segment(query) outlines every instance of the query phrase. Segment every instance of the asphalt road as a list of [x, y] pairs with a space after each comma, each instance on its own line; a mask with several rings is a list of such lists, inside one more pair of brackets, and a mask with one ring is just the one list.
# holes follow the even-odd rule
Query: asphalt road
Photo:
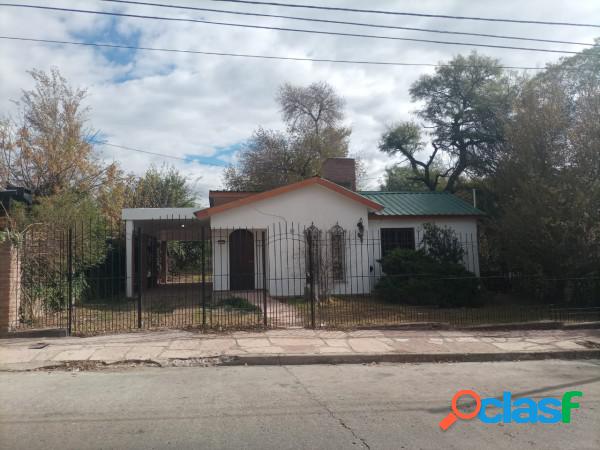
[[[441, 448], [447, 449], [522, 448], [558, 449], [600, 449], [600, 361], [541, 361], [537, 362], [489, 363], [258, 367], [178, 368], [145, 368], [92, 372], [0, 373], [0, 448], [49, 449], [170, 448], [327, 449], [350, 448], [390, 449]], [[456, 422], [446, 433], [439, 430], [438, 423], [449, 411], [451, 397], [460, 388], [474, 390], [484, 397], [500, 396], [504, 390], [536, 399], [547, 396], [560, 396], [567, 390], [582, 390], [581, 408], [574, 410], [570, 424], [484, 424], [478, 420]]]

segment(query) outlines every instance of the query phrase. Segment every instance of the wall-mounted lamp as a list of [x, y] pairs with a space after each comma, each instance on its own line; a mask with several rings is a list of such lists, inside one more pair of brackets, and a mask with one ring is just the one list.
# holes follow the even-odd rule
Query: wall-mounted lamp
[[361, 242], [363, 241], [364, 231], [364, 226], [363, 221], [361, 216], [357, 224], [358, 233], [357, 234]]

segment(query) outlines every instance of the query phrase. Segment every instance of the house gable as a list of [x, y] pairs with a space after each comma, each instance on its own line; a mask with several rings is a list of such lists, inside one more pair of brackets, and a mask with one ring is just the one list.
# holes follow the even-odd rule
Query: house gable
[[284, 230], [287, 225], [297, 231], [313, 224], [322, 230], [331, 228], [337, 224], [348, 230], [355, 229], [360, 220], [367, 227], [370, 209], [364, 204], [353, 200], [319, 184], [311, 184], [299, 189], [291, 190], [279, 195], [265, 198], [216, 213], [210, 216], [211, 228], [216, 229], [229, 229], [242, 227], [256, 229]]
[[195, 212], [196, 217], [200, 219], [213, 216], [217, 214], [253, 203], [276, 197], [291, 192], [311, 186], [317, 185], [327, 189], [345, 197], [364, 206], [371, 212], [378, 211], [384, 208], [380, 204], [330, 181], [317, 177], [311, 178], [267, 191], [261, 192], [219, 205]]

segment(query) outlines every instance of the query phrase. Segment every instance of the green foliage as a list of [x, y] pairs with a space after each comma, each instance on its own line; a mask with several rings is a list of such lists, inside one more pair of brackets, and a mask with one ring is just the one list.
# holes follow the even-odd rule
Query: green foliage
[[88, 127], [89, 110], [84, 104], [87, 90], [73, 88], [55, 67], [48, 73], [35, 69], [28, 72], [35, 84], [33, 90], [22, 90], [22, 97], [15, 103], [19, 109], [16, 121], [9, 117], [0, 117], [0, 187], [8, 183], [30, 189], [35, 196], [50, 196], [64, 192], [75, 191], [92, 193], [107, 182], [106, 173], [114, 169], [114, 165], [104, 165], [94, 153], [92, 143], [96, 133]]
[[125, 282], [126, 258], [125, 239], [121, 236], [115, 237], [108, 237], [104, 243], [106, 254], [104, 260], [93, 266], [85, 268], [84, 273], [87, 283], [87, 287], [82, 298], [82, 302], [91, 302], [122, 301], [125, 293]]
[[395, 192], [419, 192], [431, 190], [443, 191], [446, 187], [447, 181], [443, 174], [443, 169], [434, 163], [429, 169], [429, 175], [426, 176], [434, 179], [435, 184], [428, 186], [423, 177], [416, 176], [414, 170], [408, 166], [396, 165], [385, 169], [383, 182], [380, 186], [380, 191]]
[[565, 58], [542, 73], [526, 82], [514, 104], [514, 114], [507, 126], [507, 137], [497, 169], [485, 183], [493, 193], [494, 203], [488, 210], [492, 217], [485, 225], [485, 244], [491, 249], [487, 263], [490, 269], [559, 278], [600, 275], [600, 165], [600, 48], [586, 50], [576, 56]]
[[378, 282], [374, 292], [387, 302], [422, 306], [457, 307], [481, 306], [480, 286], [479, 279], [465, 269], [462, 264], [450, 262], [442, 262], [430, 256], [423, 250], [416, 250], [396, 249], [385, 256], [381, 262], [384, 275]]
[[423, 226], [424, 231], [421, 243], [427, 254], [440, 263], [450, 263], [457, 264], [462, 263], [465, 251], [454, 230], [448, 227], [441, 227], [431, 223], [425, 223]]
[[211, 246], [209, 241], [202, 242], [198, 241], [170, 241], [167, 243], [168, 249], [168, 254], [170, 259], [169, 268], [170, 272], [181, 272], [190, 271], [199, 272], [202, 268], [202, 254], [204, 249], [204, 266], [207, 271], [211, 266]]
[[324, 161], [331, 157], [346, 157], [348, 153], [348, 141], [351, 130], [343, 126], [344, 112], [344, 103], [331, 86], [323, 82], [317, 82], [304, 87], [285, 84], [280, 88], [276, 99], [280, 106], [286, 127], [285, 131], [257, 129], [240, 152], [238, 165], [227, 168], [224, 174], [224, 184], [228, 189], [238, 191], [261, 191], [302, 180], [319, 174]]
[[180, 207], [191, 207], [195, 206], [195, 196], [185, 177], [176, 168], [164, 165], [159, 169], [152, 165], [145, 173], [142, 177], [135, 179], [129, 187], [126, 203], [126, 207], [133, 208], [157, 208]]
[[473, 53], [467, 56], [458, 56], [436, 70], [435, 74], [422, 76], [409, 88], [412, 100], [423, 105], [417, 112], [418, 117], [424, 122], [431, 137], [429, 155], [421, 160], [420, 155], [426, 150], [426, 141], [422, 136], [421, 126], [413, 122], [405, 122], [390, 128], [382, 137], [379, 149], [389, 154], [401, 154], [408, 162], [415, 177], [419, 179], [431, 190], [437, 190], [441, 180], [446, 179], [444, 190], [454, 192], [461, 176], [486, 174], [493, 170], [498, 158], [500, 144], [505, 140], [504, 125], [511, 112], [511, 103], [515, 92], [508, 78], [499, 67], [499, 61]]
[[[22, 323], [30, 323], [42, 314], [64, 311], [68, 308], [68, 284], [67, 275], [64, 270], [55, 266], [47, 267], [44, 260], [35, 258], [23, 265], [21, 275], [21, 285], [19, 318]], [[74, 303], [80, 303], [88, 287], [87, 280], [84, 274], [80, 272], [73, 276], [72, 285], [72, 298]]]
[[414, 122], [403, 122], [389, 129], [383, 136], [379, 145], [380, 150], [391, 155], [401, 154], [413, 156], [424, 147], [420, 126]]
[[406, 192], [418, 192], [428, 190], [427, 186], [420, 179], [416, 178], [411, 168], [403, 166], [393, 166], [385, 169], [384, 178], [383, 182], [380, 186], [380, 190], [384, 191], [393, 192], [403, 191]]
[[221, 307], [227, 311], [232, 310], [241, 310], [247, 312], [260, 312], [261, 310], [259, 307], [250, 302], [246, 299], [241, 297], [237, 297], [228, 297], [218, 301], [214, 305], [214, 307]]
[[64, 191], [55, 195], [36, 198], [36, 203], [30, 208], [18, 204], [11, 212], [20, 237], [21, 271], [21, 320], [28, 322], [43, 312], [53, 312], [63, 310], [67, 307], [67, 282], [68, 276], [67, 251], [69, 228], [72, 236], [72, 263], [73, 273], [72, 294], [74, 303], [83, 301], [92, 283], [87, 275], [92, 269], [102, 265], [106, 260], [109, 247], [107, 241], [111, 239], [110, 228], [104, 219], [101, 211], [97, 204], [89, 194], [70, 191]]
[[6, 242], [10, 242], [12, 245], [19, 246], [22, 244], [23, 234], [17, 231], [14, 231], [10, 229], [6, 229], [4, 230], [0, 230], [0, 244]]

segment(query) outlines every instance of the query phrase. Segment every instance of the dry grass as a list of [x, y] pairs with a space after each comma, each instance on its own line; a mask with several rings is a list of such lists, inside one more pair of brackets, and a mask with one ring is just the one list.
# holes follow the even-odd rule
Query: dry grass
[[[382, 327], [413, 323], [444, 323], [456, 326], [548, 321], [570, 321], [575, 322], [600, 320], [600, 308], [554, 308], [510, 302], [504, 302], [478, 308], [432, 308], [390, 304], [372, 296], [336, 296], [315, 306], [315, 323], [317, 327], [339, 328]], [[142, 329], [183, 328], [207, 328], [215, 330], [263, 328], [264, 315], [258, 303], [249, 292], [245, 298], [220, 295], [210, 298], [211, 290], [205, 289], [205, 309], [201, 303], [201, 292], [197, 287], [191, 288], [182, 286], [175, 289], [157, 291], [144, 297], [142, 307]], [[137, 301], [125, 298], [101, 304], [87, 304], [75, 305], [73, 313], [72, 330], [74, 334], [83, 335], [124, 332], [138, 330]], [[297, 315], [271, 308], [268, 313], [271, 326], [283, 327], [292, 326], [311, 326], [311, 304], [303, 298], [280, 298], [276, 300], [294, 307], [298, 311]], [[33, 322], [19, 325], [18, 329], [67, 328], [67, 312], [46, 312]]]
[[[408, 323], [443, 323], [457, 326], [466, 325], [550, 321], [577, 321], [600, 320], [600, 309], [554, 308], [538, 305], [517, 305], [486, 306], [475, 308], [442, 308], [422, 307], [392, 304], [385, 302], [373, 296], [336, 296], [315, 306], [315, 321], [317, 326], [339, 328], [390, 326]], [[297, 307], [300, 312], [305, 315], [305, 319], [310, 323], [310, 304], [304, 300], [294, 299], [290, 303]]]
[[[142, 299], [141, 329], [178, 328], [200, 328], [204, 326], [213, 329], [250, 329], [262, 326], [264, 319], [261, 308], [252, 301], [252, 294], [247, 294], [247, 299], [230, 295], [212, 296], [212, 285], [208, 282], [203, 290], [201, 284], [182, 282], [159, 286], [144, 292]], [[136, 299], [128, 299], [123, 296], [93, 303], [76, 303], [73, 309], [72, 332], [79, 335], [122, 332], [138, 329], [138, 307]], [[66, 328], [68, 323], [67, 310], [56, 312], [43, 312], [28, 323], [17, 324], [17, 329]], [[204, 308], [201, 306], [204, 295]]]
[[[142, 329], [179, 328], [202, 328], [203, 324], [212, 329], [228, 329], [255, 328], [262, 325], [262, 314], [260, 310], [252, 312], [247, 310], [227, 307], [206, 307], [203, 314], [203, 309], [200, 305], [192, 306], [176, 306], [167, 307], [159, 305], [147, 305], [141, 310]], [[138, 328], [137, 303], [129, 302], [125, 305], [87, 305], [75, 308], [73, 324], [73, 332], [81, 335], [126, 331]]]

